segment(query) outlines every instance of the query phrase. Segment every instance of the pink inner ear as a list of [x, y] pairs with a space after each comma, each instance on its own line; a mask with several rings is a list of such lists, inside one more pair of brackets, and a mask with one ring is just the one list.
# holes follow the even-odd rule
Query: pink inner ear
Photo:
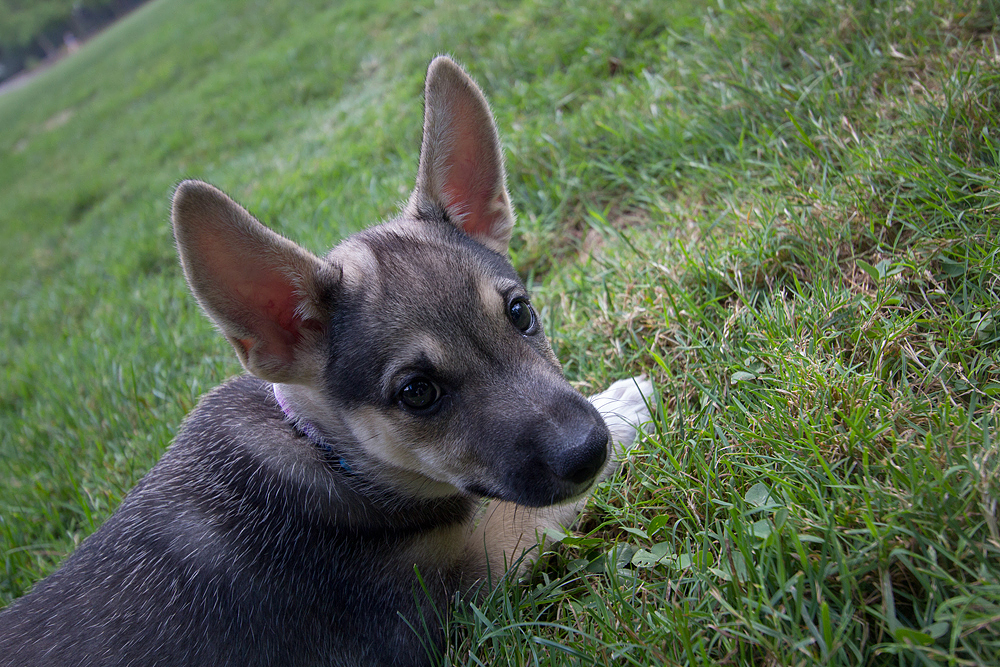
[[262, 344], [257, 350], [268, 356], [277, 358], [288, 364], [294, 363], [295, 349], [301, 338], [304, 329], [317, 330], [323, 326], [315, 319], [301, 317], [296, 311], [298, 301], [292, 292], [272, 289], [275, 286], [264, 283], [248, 283], [239, 295], [239, 299], [250, 306], [250, 312], [258, 315], [253, 325], [259, 335], [257, 338], [240, 338], [236, 339], [246, 356], [258, 341]]
[[256, 304], [255, 310], [259, 311], [266, 319], [270, 320], [291, 335], [297, 336], [299, 325], [303, 319], [296, 314], [297, 300], [290, 285], [273, 281], [271, 282], [252, 282], [246, 286], [246, 292], [241, 294], [241, 298], [251, 304]]
[[469, 235], [475, 237], [490, 237], [502, 214], [503, 193], [494, 196], [498, 182], [502, 182], [502, 176], [498, 171], [498, 166], [488, 159], [483, 159], [488, 152], [487, 147], [491, 146], [490, 138], [482, 136], [473, 125], [474, 120], [467, 111], [462, 110], [458, 119], [460, 129], [451, 148], [448, 170], [442, 193], [450, 213], [461, 217], [461, 227]]
[[264, 269], [248, 280], [236, 286], [238, 299], [248, 307], [259, 328], [258, 333], [263, 344], [261, 351], [289, 363], [293, 363], [295, 347], [301, 338], [305, 319], [297, 313], [299, 299], [292, 284], [281, 272]]
[[[235, 339], [247, 355], [252, 349], [268, 357], [275, 358], [287, 364], [294, 363], [295, 349], [302, 336], [303, 328], [315, 328], [319, 324], [301, 316], [297, 311], [300, 300], [293, 282], [285, 272], [273, 266], [267, 266], [252, 251], [233, 252], [237, 247], [207, 242], [202, 247], [207, 249], [202, 258], [212, 265], [205, 267], [222, 293], [229, 296], [218, 300], [215, 305], [225, 311], [223, 316], [250, 332], [250, 336], [242, 336]], [[218, 247], [226, 247], [230, 252], [218, 252]]]

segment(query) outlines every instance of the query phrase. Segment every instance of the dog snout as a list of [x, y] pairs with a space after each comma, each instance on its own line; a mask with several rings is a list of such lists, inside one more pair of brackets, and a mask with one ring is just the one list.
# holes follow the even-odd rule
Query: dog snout
[[608, 458], [608, 448], [609, 432], [603, 423], [596, 423], [576, 442], [565, 447], [555, 458], [551, 465], [553, 473], [561, 479], [575, 486], [581, 486], [588, 485], [599, 473], [603, 468]]

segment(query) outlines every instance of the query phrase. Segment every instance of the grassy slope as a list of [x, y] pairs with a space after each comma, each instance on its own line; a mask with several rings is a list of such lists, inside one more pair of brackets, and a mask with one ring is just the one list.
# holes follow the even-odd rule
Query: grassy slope
[[157, 0], [27, 87], [0, 98], [1, 299], [9, 307], [0, 322], [0, 524], [4, 565], [0, 596], [18, 596], [106, 516], [162, 450], [198, 395], [238, 367], [185, 293], [166, 225], [169, 188], [184, 175], [205, 178], [228, 190], [274, 227], [316, 250], [391, 211], [410, 186], [416, 162], [423, 68], [432, 54], [447, 50], [468, 64], [491, 98], [510, 152], [511, 190], [521, 215], [513, 260], [531, 278], [568, 374], [585, 389], [640, 370], [653, 371], [662, 391], [663, 415], [616, 483], [601, 490], [580, 531], [539, 568], [529, 587], [514, 587], [457, 616], [448, 664], [927, 664], [991, 664], [1000, 659], [1000, 541], [995, 510], [1000, 491], [1000, 452], [994, 439], [1000, 378], [997, 180], [1000, 87], [991, 4], [955, 9], [950, 2], [840, 3], [754, 0], [729, 12], [656, 2], [577, 2], [570, 8], [511, 2], [407, 5], [391, 2], [246, 2], [243, 12], [220, 0]]

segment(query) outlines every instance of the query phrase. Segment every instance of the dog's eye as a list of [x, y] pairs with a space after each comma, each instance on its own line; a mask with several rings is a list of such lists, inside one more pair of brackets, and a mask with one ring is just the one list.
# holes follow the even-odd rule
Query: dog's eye
[[418, 412], [428, 411], [437, 403], [441, 395], [440, 389], [434, 382], [422, 377], [418, 377], [409, 381], [398, 393], [398, 399], [405, 407]]
[[523, 296], [513, 299], [508, 307], [508, 314], [511, 321], [520, 331], [527, 333], [534, 327], [535, 321], [535, 314], [529, 302]]

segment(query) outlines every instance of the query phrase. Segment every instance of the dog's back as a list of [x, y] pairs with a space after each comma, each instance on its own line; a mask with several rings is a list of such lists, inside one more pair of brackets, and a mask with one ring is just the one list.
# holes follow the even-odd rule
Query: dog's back
[[[329, 466], [317, 465], [296, 480], [287, 471], [311, 467], [301, 454], [305, 438], [291, 427], [275, 402], [269, 384], [244, 375], [206, 395], [161, 461], [132, 491], [116, 513], [68, 559], [63, 567], [0, 615], [0, 665], [213, 665], [303, 665], [426, 664], [428, 656], [420, 634], [438, 625], [428, 604], [447, 605], [442, 596], [432, 601], [413, 588], [413, 563], [399, 560], [399, 552], [426, 534], [465, 522], [474, 510], [470, 500], [447, 498], [417, 508], [384, 495], [378, 504], [359, 494]], [[458, 561], [425, 571], [432, 592], [459, 588]], [[304, 482], [311, 474], [330, 475], [330, 486], [318, 487]], [[268, 448], [271, 462], [261, 456], [260, 447]], [[315, 488], [331, 489], [321, 498]]]

